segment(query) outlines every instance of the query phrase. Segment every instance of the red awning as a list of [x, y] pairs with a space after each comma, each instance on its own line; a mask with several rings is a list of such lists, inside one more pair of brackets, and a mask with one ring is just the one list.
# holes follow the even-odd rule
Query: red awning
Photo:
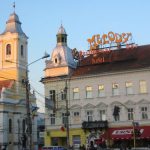
[[[110, 139], [118, 140], [119, 139], [132, 139], [133, 137], [133, 127], [125, 127], [123, 128], [109, 128], [108, 131], [108, 135], [109, 133], [108, 137], [110, 137]], [[137, 129], [140, 131], [141, 135], [138, 137], [139, 139], [144, 138], [150, 138], [150, 126], [139, 126], [134, 128]]]

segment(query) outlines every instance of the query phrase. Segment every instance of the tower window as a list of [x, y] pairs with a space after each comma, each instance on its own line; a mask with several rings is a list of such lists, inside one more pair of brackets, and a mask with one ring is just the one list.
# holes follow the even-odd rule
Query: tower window
[[62, 42], [64, 42], [65, 41], [63, 36], [62, 38]]
[[55, 63], [57, 63], [57, 58], [55, 58]]
[[6, 55], [11, 55], [11, 45], [9, 44], [7, 44], [6, 49]]
[[21, 46], [21, 55], [23, 58], [24, 54], [24, 48], [22, 44]]

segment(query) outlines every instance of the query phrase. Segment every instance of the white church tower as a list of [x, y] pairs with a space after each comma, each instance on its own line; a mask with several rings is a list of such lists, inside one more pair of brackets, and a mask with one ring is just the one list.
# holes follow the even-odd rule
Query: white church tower
[[[7, 19], [5, 30], [0, 35], [0, 91], [0, 149], [7, 148], [7, 150], [21, 150], [23, 146], [23, 137], [27, 136], [26, 133], [27, 126], [26, 121], [27, 116], [26, 101], [26, 91], [25, 86], [22, 82], [22, 79], [26, 79], [26, 67], [28, 63], [28, 45], [27, 47], [28, 42], [28, 38], [21, 28], [21, 23], [18, 16], [15, 12], [15, 11], [11, 14], [10, 15], [8, 21]], [[32, 120], [34, 134], [33, 135], [33, 141], [35, 145], [37, 144], [36, 125], [36, 120]], [[34, 94], [30, 93], [30, 104], [35, 104], [35, 99], [36, 101]], [[27, 145], [27, 140], [25, 141], [26, 145]]]

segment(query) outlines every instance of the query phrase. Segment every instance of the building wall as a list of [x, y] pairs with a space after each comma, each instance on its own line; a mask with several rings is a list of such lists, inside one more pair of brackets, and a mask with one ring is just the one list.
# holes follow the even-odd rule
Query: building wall
[[[81, 145], [86, 144], [89, 133], [83, 132], [82, 127], [82, 122], [87, 120], [86, 110], [90, 110], [93, 111], [93, 121], [99, 120], [99, 110], [106, 108], [106, 121], [107, 119], [110, 127], [115, 127], [132, 126], [132, 120], [129, 121], [127, 117], [128, 113], [127, 112], [127, 108], [134, 108], [134, 121], [140, 121], [140, 125], [149, 125], [150, 118], [150, 114], [149, 110], [150, 106], [150, 80], [149, 82], [150, 70], [148, 69], [142, 69], [140, 70], [136, 70], [120, 72], [112, 73], [105, 73], [97, 75], [93, 75], [75, 78], [71, 78], [68, 82], [68, 96], [70, 116], [69, 118], [70, 128], [70, 144], [74, 144], [72, 142], [73, 133], [76, 133], [76, 135], [80, 135], [81, 139]], [[65, 111], [65, 107], [61, 110], [56, 111], [55, 125], [51, 125], [50, 118], [50, 114], [53, 113], [51, 110], [47, 109], [46, 114], [46, 130], [49, 130], [50, 135], [45, 137], [45, 144], [48, 145], [52, 144], [50, 139], [53, 137], [59, 137], [63, 135], [67, 133], [66, 132], [62, 134], [62, 131], [60, 131], [60, 127], [63, 125], [62, 122], [61, 113]], [[59, 80], [54, 80], [45, 84], [45, 90], [47, 97], [50, 90], [55, 89], [59, 94], [65, 86], [65, 81]], [[147, 93], [141, 94], [139, 91], [139, 81], [145, 80], [147, 84]], [[113, 115], [114, 105], [118, 105], [120, 108], [120, 120], [115, 122]], [[127, 95], [126, 93], [125, 82], [129, 81], [133, 83], [133, 94]], [[141, 106], [145, 106], [148, 107], [148, 119], [144, 120], [141, 119]], [[115, 96], [112, 95], [112, 83], [119, 83], [119, 95]], [[98, 85], [103, 84], [105, 88], [105, 97], [98, 97]], [[93, 94], [92, 98], [87, 99], [85, 90], [86, 86], [92, 86]], [[79, 93], [79, 99], [73, 99], [73, 88], [75, 88], [78, 87], [80, 92]], [[80, 117], [74, 122], [73, 112], [78, 112], [76, 111], [80, 112]], [[55, 100], [58, 101], [58, 105], [65, 105], [65, 101], [61, 101], [59, 98]], [[81, 130], [82, 133], [76, 132], [76, 130]]]

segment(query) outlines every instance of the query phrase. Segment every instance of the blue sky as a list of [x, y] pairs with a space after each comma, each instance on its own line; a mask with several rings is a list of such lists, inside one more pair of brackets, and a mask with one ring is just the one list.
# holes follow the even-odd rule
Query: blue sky
[[[87, 50], [88, 48], [87, 38], [91, 38], [95, 34], [100, 34], [107, 33], [111, 31], [118, 33], [127, 32], [131, 32], [133, 36], [133, 39], [136, 44], [141, 45], [150, 44], [150, 18], [149, 20], [150, 12], [150, 0], [123, 0], [125, 1], [117, 0], [53, 0], [16, 0], [16, 11], [22, 24], [22, 28], [29, 38], [28, 43], [28, 47], [29, 63], [43, 56], [44, 52], [47, 51], [50, 55], [56, 44], [56, 34], [62, 22], [62, 23], [65, 28], [68, 35], [68, 46], [71, 48], [76, 48], [79, 50]], [[30, 68], [30, 77], [31, 83], [35, 88], [35, 89], [41, 93], [43, 93], [43, 86], [38, 82], [43, 75], [44, 74], [43, 70], [45, 65], [44, 61], [33, 64]], [[13, 11], [12, 3], [15, 1], [11, 0], [0, 0], [0, 34], [4, 31], [6, 22], [9, 16]], [[40, 102], [42, 98], [38, 96], [39, 102]], [[43, 107], [43, 103], [39, 104]]]

